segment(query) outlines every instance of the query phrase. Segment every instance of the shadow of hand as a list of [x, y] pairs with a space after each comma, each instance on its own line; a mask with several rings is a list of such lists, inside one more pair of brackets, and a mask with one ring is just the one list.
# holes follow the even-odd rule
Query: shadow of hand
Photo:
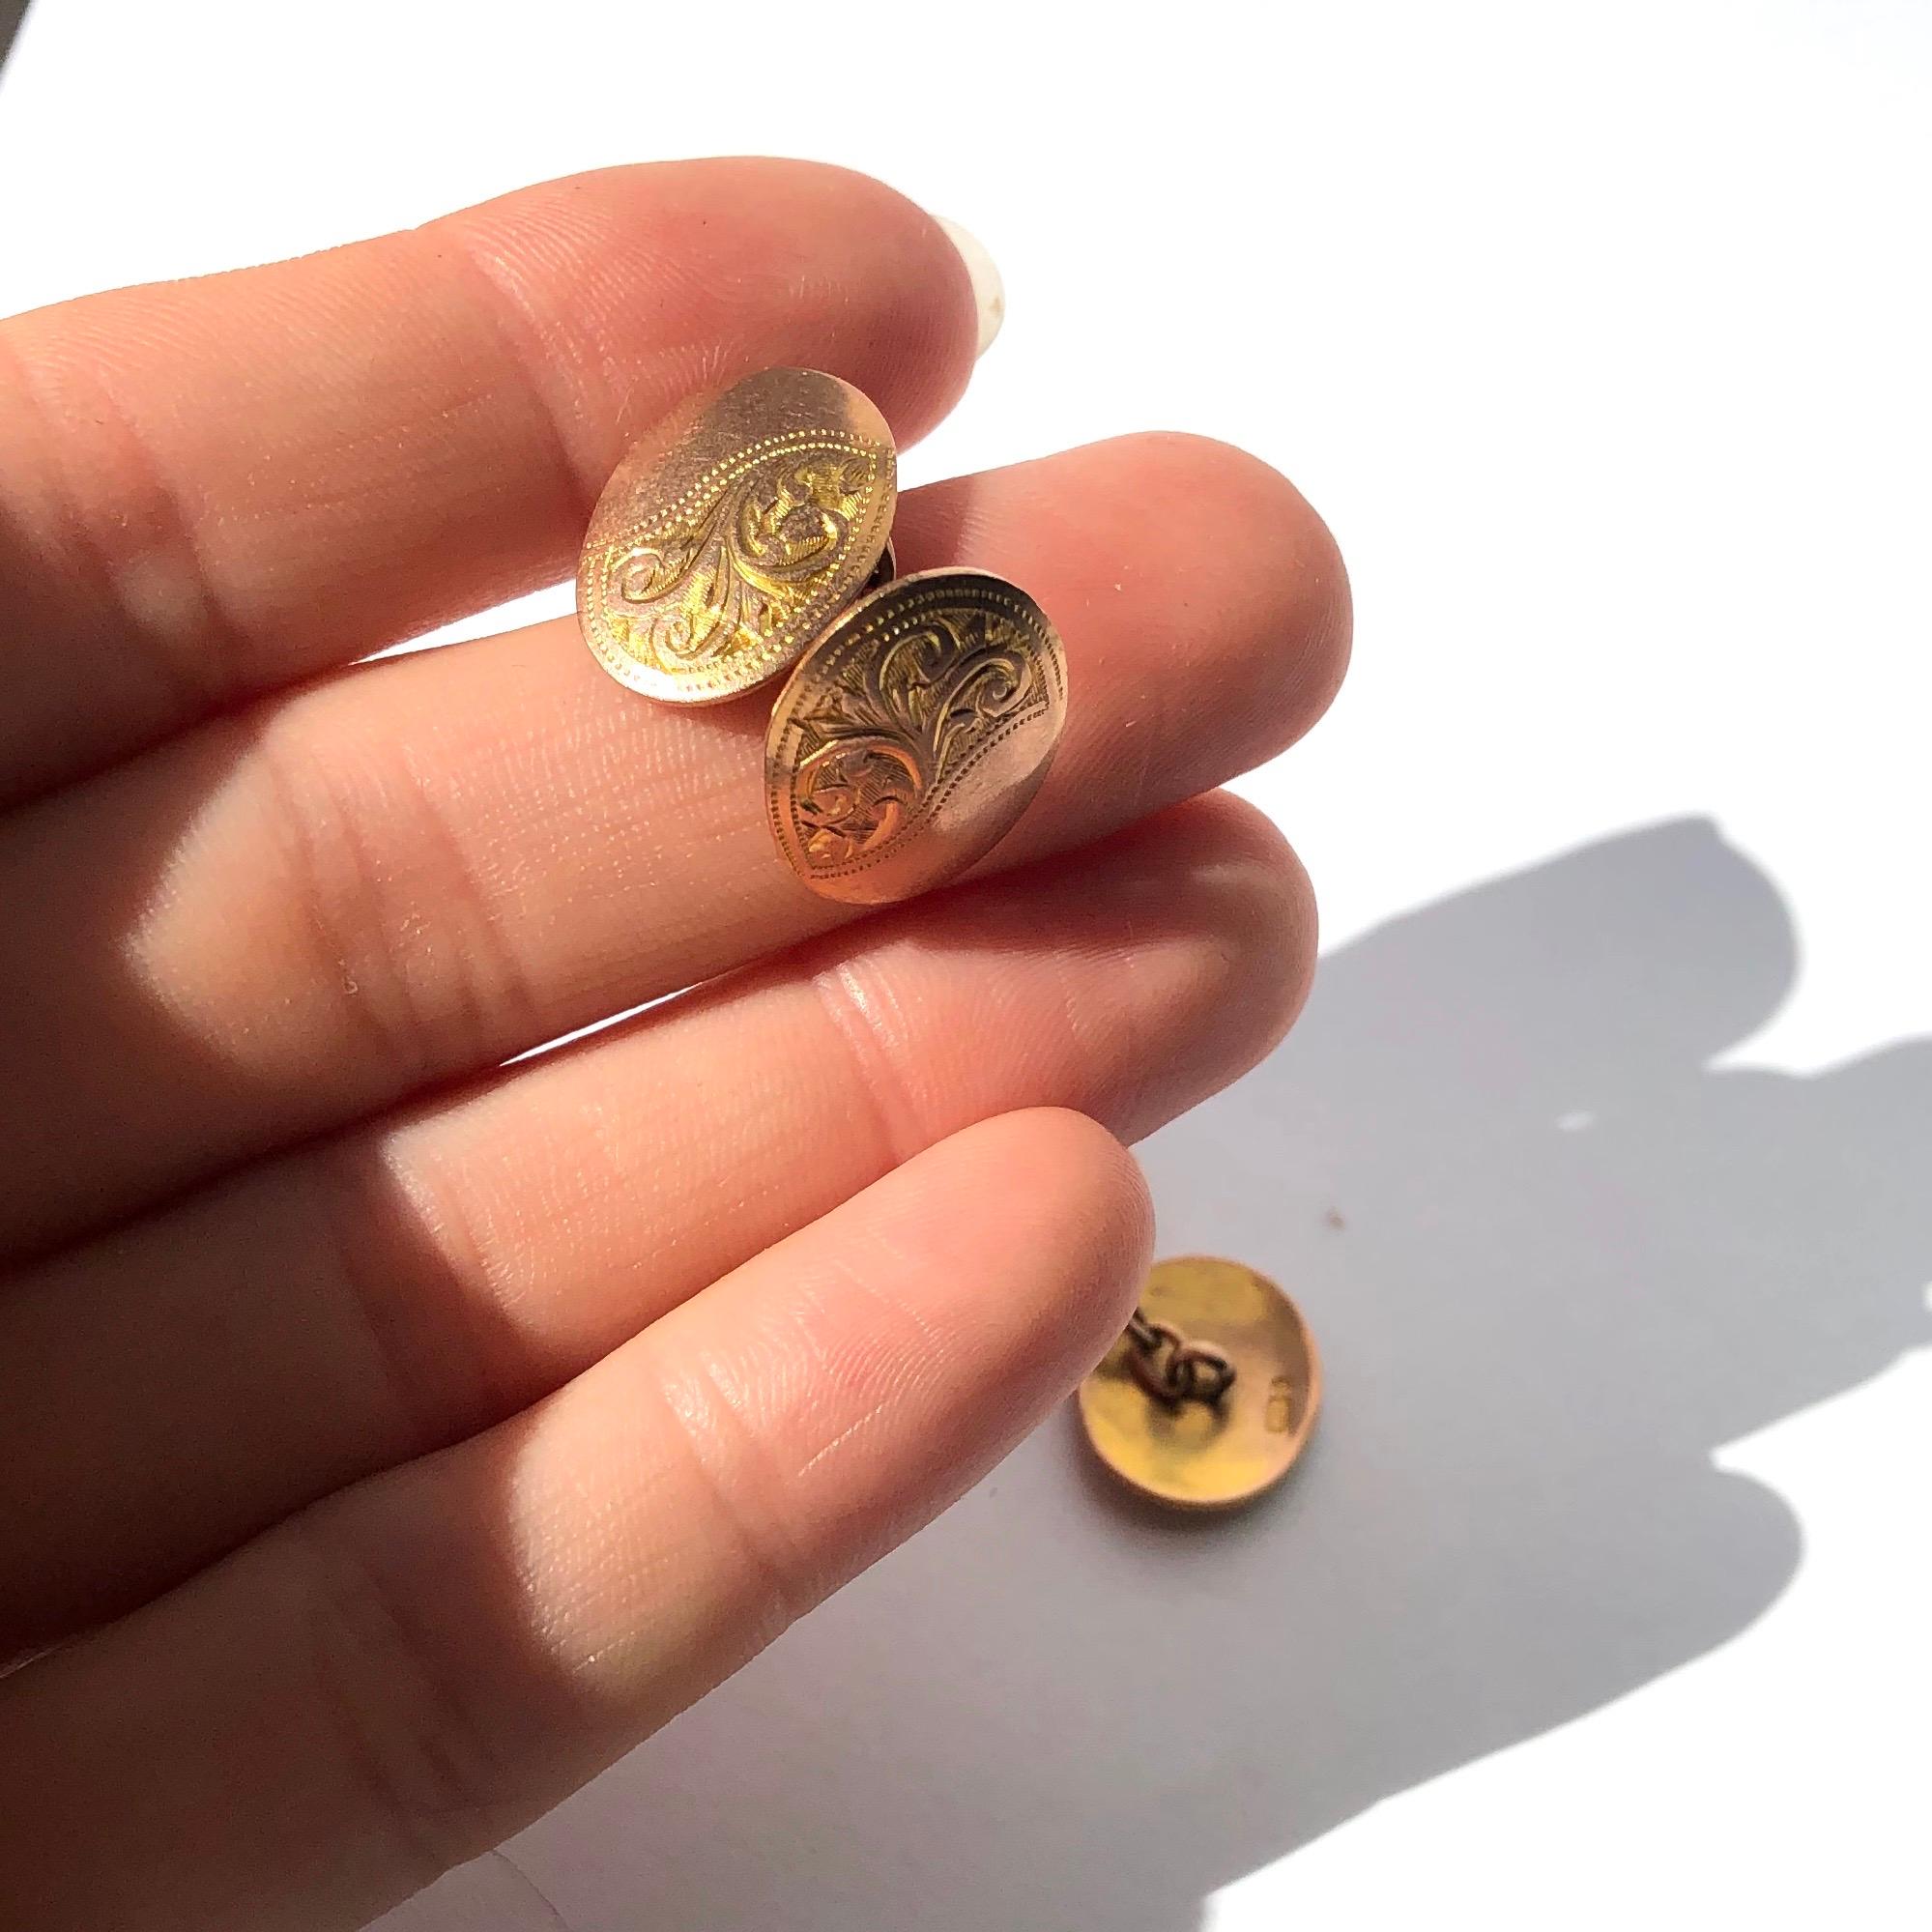
[[1635, 832], [1423, 909], [1332, 954], [1302, 1025], [1270, 1063], [1148, 1144], [1166, 1250], [1234, 1253], [1291, 1286], [1321, 1341], [1331, 1395], [1317, 1442], [1290, 1489], [1248, 1515], [1209, 1525], [1139, 1514], [1083, 1467], [1070, 1430], [1047, 1430], [953, 1514], [519, 1843], [568, 1923], [655, 1922], [844, 1932], [858, 1924], [1181, 1932], [1208, 1894], [1393, 1792], [1603, 1704], [1732, 1636], [1773, 1602], [1798, 1564], [1798, 1524], [1777, 1496], [1713, 1466], [1722, 1445], [1869, 1376], [1928, 1337], [1921, 1287], [1932, 1267], [1932, 1211], [1920, 1162], [1932, 1124], [1932, 1042], [1911, 1042], [1813, 1080], [1711, 1066], [1774, 1012], [1795, 971], [1790, 923], [1773, 886], [1700, 822]]

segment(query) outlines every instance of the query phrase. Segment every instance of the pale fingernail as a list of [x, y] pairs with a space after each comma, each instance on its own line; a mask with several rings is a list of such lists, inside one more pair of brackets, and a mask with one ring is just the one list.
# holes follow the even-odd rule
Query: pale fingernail
[[955, 245], [966, 267], [976, 303], [978, 325], [976, 356], [983, 356], [999, 332], [1004, 320], [1005, 301], [1002, 279], [993, 258], [977, 238], [959, 224], [943, 216], [936, 217]]

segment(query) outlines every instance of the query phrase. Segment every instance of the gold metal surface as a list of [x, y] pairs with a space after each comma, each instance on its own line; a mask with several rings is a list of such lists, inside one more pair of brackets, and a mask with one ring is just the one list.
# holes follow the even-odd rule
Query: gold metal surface
[[1217, 1400], [1161, 1400], [1133, 1368], [1138, 1346], [1131, 1327], [1079, 1389], [1078, 1409], [1086, 1436], [1103, 1462], [1135, 1489], [1167, 1503], [1209, 1511], [1244, 1504], [1281, 1480], [1297, 1459], [1313, 1425], [1320, 1402], [1320, 1371], [1314, 1345], [1296, 1307], [1276, 1284], [1239, 1262], [1193, 1255], [1160, 1261], [1149, 1273], [1137, 1317], [1226, 1354], [1234, 1379]]
[[868, 593], [884, 586], [898, 575], [898, 568], [896, 548], [889, 534], [878, 562], [862, 588], [861, 594]]
[[730, 699], [782, 671], [860, 593], [886, 553], [896, 496], [896, 457], [889, 430], [879, 409], [861, 391], [826, 373], [782, 368], [759, 372], [720, 394], [687, 404], [631, 449], [614, 473], [593, 512], [579, 566], [578, 608], [585, 638], [606, 671], [632, 689], [661, 701], [701, 705]]
[[953, 569], [922, 572], [890, 583], [862, 598], [809, 648], [780, 693], [766, 736], [767, 811], [780, 851], [803, 882], [825, 897], [855, 904], [886, 904], [930, 888], [970, 867], [1010, 830], [1043, 781], [1065, 724], [1067, 682], [1065, 649], [1046, 615], [1024, 592], [990, 572]]

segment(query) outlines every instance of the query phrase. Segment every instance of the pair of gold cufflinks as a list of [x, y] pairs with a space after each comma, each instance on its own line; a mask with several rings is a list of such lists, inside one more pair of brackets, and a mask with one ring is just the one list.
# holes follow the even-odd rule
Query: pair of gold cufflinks
[[767, 814], [779, 854], [812, 891], [850, 904], [879, 905], [910, 897], [965, 872], [1006, 835], [1040, 787], [1060, 738], [1068, 705], [1065, 649], [1044, 611], [1021, 589], [986, 571], [954, 568], [895, 575], [896, 450], [885, 418], [865, 394], [830, 374], [777, 367], [677, 411], [623, 457], [595, 506], [584, 546], [577, 586], [585, 638], [604, 669], [627, 687], [660, 703], [698, 706], [726, 702], [787, 673], [769, 719], [764, 762]]
[[[784, 675], [765, 735], [766, 812], [779, 854], [812, 891], [848, 904], [879, 905], [910, 897], [965, 872], [1007, 834], [1040, 788], [1060, 738], [1068, 706], [1065, 648], [1044, 612], [1023, 590], [989, 572], [950, 567], [898, 576], [891, 535], [896, 501], [896, 450], [881, 413], [862, 392], [829, 374], [778, 367], [676, 412], [623, 457], [595, 507], [583, 549], [577, 593], [583, 634], [603, 668], [629, 689], [670, 706], [722, 704]], [[1101, 1461], [1143, 1494], [1187, 1508], [1224, 1508], [1246, 1501], [1278, 1482], [1298, 1457], [1320, 1402], [1317, 1359], [1297, 1310], [1274, 1283], [1236, 1262], [1196, 1257], [1157, 1265], [1132, 1322], [1079, 1393], [1079, 1416]]]

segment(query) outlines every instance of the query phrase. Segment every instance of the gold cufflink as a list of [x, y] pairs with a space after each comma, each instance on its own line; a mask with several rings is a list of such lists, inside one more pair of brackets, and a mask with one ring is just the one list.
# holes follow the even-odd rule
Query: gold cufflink
[[[882, 415], [861, 391], [826, 373], [778, 367], [677, 411], [623, 457], [599, 499], [586, 536], [577, 584], [582, 632], [601, 666], [626, 687], [659, 703], [699, 706], [728, 702], [786, 674], [766, 729], [764, 770], [767, 814], [778, 852], [811, 890], [845, 903], [882, 904], [911, 896], [965, 872], [1011, 830], [1044, 780], [1065, 724], [1068, 678], [1063, 644], [1043, 611], [1023, 590], [988, 572], [951, 567], [898, 577], [892, 542], [897, 453]], [[1235, 1506], [1278, 1483], [1298, 1458], [1318, 1411], [1321, 1377], [1312, 1342], [1291, 1300], [1265, 1278], [1235, 1262], [1193, 1256], [1156, 1265], [1129, 1327], [1079, 1391], [1079, 1414], [1095, 1452], [1125, 1483], [1161, 1501], [1205, 1510]]]
[[1088, 1441], [1106, 1467], [1135, 1489], [1162, 1503], [1198, 1510], [1222, 1510], [1245, 1503], [1281, 1482], [1299, 1457], [1316, 1420], [1321, 1399], [1321, 1370], [1312, 1336], [1294, 1303], [1276, 1283], [1237, 1261], [1194, 1255], [1159, 1261], [1151, 1270], [1133, 1318], [1107, 1356], [1080, 1386], [1077, 1411]]
[[606, 672], [654, 701], [694, 706], [726, 702], [789, 672], [769, 719], [764, 768], [767, 813], [778, 852], [811, 890], [845, 903], [884, 904], [926, 890], [969, 868], [1010, 831], [1045, 777], [1063, 729], [1068, 689], [1064, 647], [1046, 615], [1024, 591], [989, 572], [953, 568], [897, 577], [890, 533], [896, 501], [896, 450], [882, 415], [856, 388], [821, 372], [770, 368], [675, 413], [622, 459], [596, 505], [582, 552], [577, 598], [584, 636]]

